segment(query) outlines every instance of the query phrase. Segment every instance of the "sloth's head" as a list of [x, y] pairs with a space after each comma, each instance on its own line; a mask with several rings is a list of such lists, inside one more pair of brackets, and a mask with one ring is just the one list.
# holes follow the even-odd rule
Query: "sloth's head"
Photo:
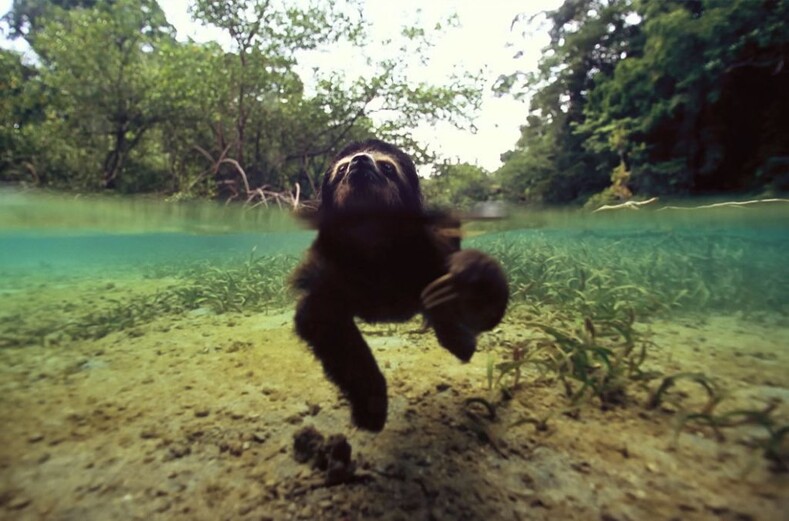
[[353, 142], [340, 151], [325, 174], [321, 189], [321, 211], [333, 213], [421, 212], [422, 207], [422, 198], [415, 166], [411, 158], [397, 147], [381, 140], [371, 139], [361, 142]]

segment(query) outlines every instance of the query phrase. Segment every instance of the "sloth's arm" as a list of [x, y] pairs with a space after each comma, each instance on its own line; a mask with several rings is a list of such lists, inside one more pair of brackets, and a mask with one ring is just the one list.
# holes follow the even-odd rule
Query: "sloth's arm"
[[387, 395], [386, 382], [368, 346], [354, 323], [352, 314], [342, 309], [334, 295], [327, 291], [314, 290], [304, 294], [298, 303], [295, 318], [297, 332], [309, 345], [316, 356], [321, 362], [326, 375], [336, 384], [351, 403], [353, 423], [358, 427], [375, 432], [383, 429], [387, 414]]
[[507, 282], [503, 271], [497, 261], [488, 255], [478, 250], [461, 250], [450, 255], [448, 262], [448, 272], [430, 283], [422, 292], [421, 296], [424, 313], [435, 330], [440, 344], [464, 361], [470, 359], [476, 347], [476, 337], [480, 332], [490, 330], [500, 322], [506, 309], [509, 295]]

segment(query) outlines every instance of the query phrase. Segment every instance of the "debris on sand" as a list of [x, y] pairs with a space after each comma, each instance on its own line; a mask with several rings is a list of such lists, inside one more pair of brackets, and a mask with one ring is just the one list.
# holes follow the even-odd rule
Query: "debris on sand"
[[299, 430], [294, 436], [294, 459], [301, 463], [311, 462], [313, 467], [325, 473], [324, 479], [326, 487], [348, 482], [353, 480], [356, 466], [352, 459], [352, 447], [343, 434], [330, 435], [327, 440], [314, 426], [308, 426]]

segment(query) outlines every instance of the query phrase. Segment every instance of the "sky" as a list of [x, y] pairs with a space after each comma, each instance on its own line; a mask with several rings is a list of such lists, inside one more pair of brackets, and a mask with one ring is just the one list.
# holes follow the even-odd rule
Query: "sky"
[[[541, 51], [548, 43], [547, 27], [534, 31], [527, 39], [522, 36], [522, 26], [511, 31], [512, 18], [520, 14], [530, 15], [538, 12], [557, 8], [563, 0], [435, 0], [428, 2], [421, 0], [364, 0], [364, 17], [371, 25], [370, 33], [374, 40], [381, 40], [389, 36], [395, 37], [402, 25], [419, 22], [429, 29], [453, 13], [458, 17], [458, 27], [445, 30], [428, 53], [429, 65], [425, 68], [408, 57], [402, 57], [408, 77], [440, 85], [446, 84], [453, 70], [483, 71], [485, 79], [482, 106], [475, 119], [476, 133], [456, 129], [449, 124], [423, 125], [413, 131], [416, 138], [426, 143], [443, 158], [476, 164], [492, 171], [500, 166], [500, 155], [513, 147], [520, 134], [519, 128], [526, 120], [529, 103], [506, 97], [496, 97], [490, 89], [498, 75], [536, 68]], [[340, 46], [321, 50], [301, 57], [299, 71], [308, 88], [312, 68], [341, 70], [349, 77], [365, 73], [364, 58], [358, 52]], [[168, 20], [177, 30], [179, 39], [191, 38], [197, 41], [217, 40], [224, 45], [228, 41], [221, 31], [201, 26], [192, 20], [188, 12], [189, 0], [158, 0]], [[373, 58], [392, 49], [372, 45], [363, 51]], [[12, 0], [0, 0], [0, 13], [5, 13], [11, 8]], [[24, 49], [17, 44], [0, 40], [0, 47]], [[523, 56], [516, 60], [512, 57], [516, 51], [523, 51]]]

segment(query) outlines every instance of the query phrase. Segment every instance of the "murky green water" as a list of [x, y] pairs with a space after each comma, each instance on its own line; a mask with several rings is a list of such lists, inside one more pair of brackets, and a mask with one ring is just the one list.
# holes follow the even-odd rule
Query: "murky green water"
[[[500, 326], [479, 336], [478, 353], [464, 365], [439, 348], [417, 319], [397, 326], [359, 324], [391, 386], [387, 429], [374, 436], [351, 428], [349, 411], [293, 329], [288, 277], [314, 236], [283, 211], [191, 203], [0, 194], [0, 447], [0, 519], [160, 519], [271, 518], [338, 519], [379, 507], [382, 519], [428, 518], [507, 519], [517, 517], [580, 519], [606, 517], [610, 504], [639, 508], [616, 518], [651, 519], [656, 512], [683, 519], [720, 511], [748, 519], [777, 519], [787, 503], [782, 473], [789, 466], [787, 352], [789, 336], [789, 205], [781, 203], [735, 208], [597, 213], [518, 211], [503, 221], [466, 223], [465, 246], [487, 250], [504, 264], [511, 287], [511, 307]], [[293, 459], [293, 437], [304, 425], [347, 436], [364, 479], [325, 488], [319, 471]], [[512, 514], [513, 497], [522, 502], [523, 517]], [[415, 507], [402, 506], [402, 497], [416, 497]], [[431, 514], [449, 498], [447, 514]]]
[[171, 203], [141, 199], [75, 198], [48, 196], [36, 196], [14, 193], [0, 194], [0, 270], [76, 272], [107, 269], [121, 275], [120, 268], [127, 269], [154, 264], [180, 263], [203, 260], [227, 260], [240, 254], [247, 255], [254, 249], [260, 254], [299, 253], [310, 240], [309, 233], [301, 230], [286, 212], [261, 209], [246, 209], [203, 202]]
[[[142, 199], [132, 200], [39, 196], [14, 192], [0, 195], [0, 346], [22, 346], [56, 339], [61, 342], [82, 338], [91, 338], [138, 325], [154, 317], [205, 310], [212, 313], [264, 311], [289, 305], [293, 300], [287, 289], [287, 277], [314, 235], [300, 227], [284, 210], [243, 208], [205, 203], [170, 203]], [[573, 212], [534, 213], [520, 212], [509, 219], [492, 223], [469, 223], [466, 246], [486, 249], [502, 261], [510, 279], [514, 304], [559, 307], [582, 316], [603, 317], [631, 309], [641, 318], [676, 313], [726, 313], [787, 315], [789, 303], [789, 204], [775, 203], [746, 207], [702, 210], [624, 211], [593, 214]]]

